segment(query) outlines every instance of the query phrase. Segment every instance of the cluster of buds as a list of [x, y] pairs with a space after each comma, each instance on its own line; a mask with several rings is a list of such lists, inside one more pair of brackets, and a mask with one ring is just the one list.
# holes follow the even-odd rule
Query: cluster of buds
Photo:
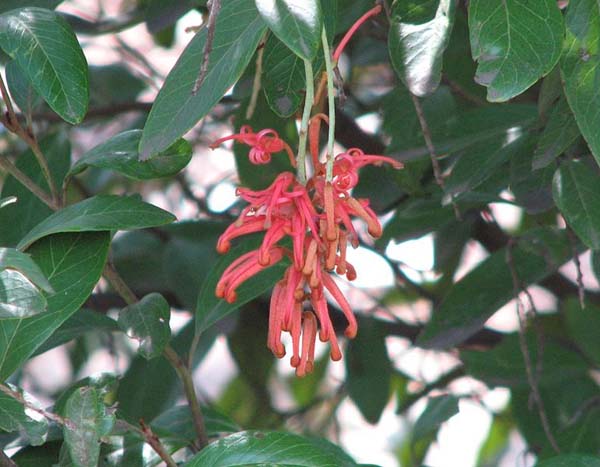
[[[359, 238], [352, 222], [354, 217], [366, 222], [369, 234], [376, 239], [381, 235], [382, 229], [377, 216], [369, 206], [369, 200], [353, 198], [351, 191], [359, 181], [358, 170], [366, 165], [387, 163], [399, 169], [400, 163], [388, 157], [364, 154], [360, 149], [352, 148], [334, 157], [328, 176], [326, 164], [319, 161], [319, 127], [328, 118], [320, 113], [311, 119], [308, 135], [313, 168], [313, 174], [304, 185], [290, 172], [282, 172], [268, 188], [258, 191], [242, 188], [238, 189], [237, 194], [248, 203], [237, 219], [220, 237], [216, 248], [221, 254], [228, 251], [234, 238], [251, 233], [264, 232], [263, 241], [259, 248], [243, 255], [230, 264], [217, 284], [216, 295], [230, 302], [236, 301], [236, 289], [249, 278], [287, 257], [291, 261], [282, 278], [274, 287], [270, 303], [268, 347], [279, 359], [285, 355], [285, 349], [281, 341], [282, 332], [290, 332], [292, 340], [291, 365], [300, 377], [313, 370], [316, 335], [323, 342], [329, 342], [331, 359], [337, 361], [342, 357], [337, 337], [330, 318], [326, 295], [326, 290], [342, 311], [347, 321], [345, 335], [352, 339], [357, 333], [357, 322], [348, 302], [332, 277], [334, 272], [350, 281], [356, 278], [356, 270], [346, 259], [347, 244], [358, 247]], [[256, 133], [245, 125], [240, 133], [216, 141], [214, 146], [230, 139], [250, 146], [250, 162], [260, 164], [270, 161], [272, 154], [285, 150], [293, 160], [291, 149], [273, 129], [266, 129]], [[285, 237], [291, 238], [291, 249], [281, 244]]]

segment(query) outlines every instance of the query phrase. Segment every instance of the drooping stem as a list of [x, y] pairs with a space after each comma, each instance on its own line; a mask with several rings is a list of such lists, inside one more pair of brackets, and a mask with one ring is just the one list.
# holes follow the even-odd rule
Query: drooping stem
[[335, 117], [334, 72], [325, 28], [322, 29], [322, 41], [325, 60], [327, 83], [328, 105], [329, 122], [328, 129], [327, 153], [326, 166], [326, 181], [331, 182], [333, 178], [334, 146], [335, 136]]
[[314, 99], [314, 77], [311, 60], [304, 59], [306, 82], [306, 91], [305, 100], [299, 136], [299, 144], [297, 158], [298, 178], [301, 183], [306, 183], [306, 165], [305, 160], [307, 144], [308, 126]]

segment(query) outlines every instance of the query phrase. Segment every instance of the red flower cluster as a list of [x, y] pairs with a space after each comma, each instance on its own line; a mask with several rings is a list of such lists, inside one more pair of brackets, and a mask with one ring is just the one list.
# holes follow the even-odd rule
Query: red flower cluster
[[[291, 363], [299, 377], [313, 370], [315, 343], [317, 332], [321, 341], [330, 343], [330, 355], [333, 361], [341, 359], [341, 352], [329, 314], [325, 291], [329, 292], [347, 318], [346, 337], [353, 338], [357, 332], [357, 323], [348, 302], [336, 284], [330, 273], [334, 271], [350, 280], [356, 279], [356, 270], [346, 259], [347, 242], [358, 247], [358, 237], [351, 218], [359, 218], [366, 222], [370, 236], [379, 237], [382, 231], [381, 226], [367, 199], [356, 199], [349, 192], [359, 181], [358, 170], [365, 165], [388, 163], [397, 168], [401, 167], [400, 163], [388, 157], [366, 155], [359, 149], [353, 148], [335, 157], [331, 182], [326, 181], [326, 166], [319, 161], [319, 127], [322, 120], [327, 121], [327, 117], [319, 114], [311, 120], [309, 138], [314, 174], [305, 185], [301, 184], [291, 172], [282, 172], [266, 190], [254, 191], [240, 187], [237, 194], [249, 203], [239, 217], [220, 237], [217, 248], [220, 253], [228, 252], [232, 239], [250, 233], [265, 232], [261, 246], [235, 260], [224, 272], [216, 288], [216, 295], [230, 302], [236, 301], [236, 288], [249, 278], [286, 257], [293, 261], [280, 281], [274, 287], [270, 304], [268, 346], [279, 359], [286, 354], [281, 339], [282, 331], [291, 333], [292, 351]], [[281, 140], [274, 130], [266, 129], [254, 134], [249, 127], [242, 127], [242, 133], [218, 140], [212, 147], [230, 138], [251, 146], [250, 159], [253, 163], [264, 163], [270, 159], [271, 153], [284, 148], [290, 153], [289, 146]], [[292, 250], [278, 244], [285, 237], [292, 237]], [[312, 311], [304, 311], [305, 302], [311, 305]]]

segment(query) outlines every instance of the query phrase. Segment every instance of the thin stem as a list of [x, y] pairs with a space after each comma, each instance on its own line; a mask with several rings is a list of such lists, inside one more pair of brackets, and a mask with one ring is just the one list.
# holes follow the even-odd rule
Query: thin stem
[[1, 383], [0, 384], [0, 391], [6, 395], [14, 399], [20, 403], [25, 407], [41, 415], [47, 419], [53, 421], [58, 424], [66, 426], [72, 428], [73, 426], [72, 422], [56, 414], [49, 412], [37, 407], [26, 400], [20, 392], [12, 390], [11, 388]]
[[[436, 182], [440, 189], [445, 190], [445, 183], [443, 178], [441, 169], [432, 139], [432, 135], [421, 104], [417, 96], [411, 94], [417, 116], [421, 127], [422, 133], [430, 158]], [[461, 214], [453, 198], [452, 197], [451, 202], [457, 219], [461, 221], [462, 217]]]
[[141, 431], [143, 435], [145, 440], [159, 456], [165, 463], [169, 467], [177, 467], [177, 463], [175, 462], [157, 436], [152, 430], [150, 426], [146, 424], [143, 420], [140, 420]]
[[326, 181], [331, 182], [333, 178], [334, 146], [335, 136], [335, 111], [334, 78], [333, 64], [332, 64], [329, 46], [325, 29], [323, 27], [322, 34], [322, 41], [325, 60], [327, 83], [328, 105], [329, 122], [328, 129], [327, 155], [326, 164]]
[[109, 261], [105, 266], [103, 273], [104, 276], [115, 290], [125, 301], [129, 306], [138, 302], [138, 298], [135, 294], [124, 281], [120, 275], [116, 270], [112, 264]]
[[53, 199], [38, 185], [35, 182], [19, 169], [9, 160], [5, 157], [0, 157], [0, 168], [13, 177], [23, 185], [45, 204], [53, 210], [59, 209], [58, 207]]
[[208, 437], [203, 417], [196, 394], [191, 373], [183, 361], [172, 347], [168, 346], [164, 350], [163, 355], [171, 364], [177, 373], [183, 385], [185, 394], [189, 404], [196, 433], [198, 437], [197, 448], [202, 449], [208, 445]]
[[264, 38], [261, 44], [263, 45], [258, 47], [255, 69], [255, 73], [251, 97], [248, 107], [247, 107], [245, 116], [246, 120], [251, 119], [255, 111], [261, 86], [261, 80], [263, 64], [264, 46]]
[[381, 5], [378, 5], [368, 11], [356, 21], [344, 36], [338, 45], [333, 55], [334, 62], [337, 63], [345, 47], [352, 37], [358, 28], [367, 20], [371, 17], [376, 15], [380, 13], [382, 9]]
[[31, 131], [22, 127], [16, 114], [2, 76], [0, 74], [0, 93], [7, 109], [7, 117], [2, 119], [2, 122], [7, 129], [18, 136], [29, 146], [37, 160], [51, 193], [53, 202], [56, 206], [60, 206], [60, 196], [48, 165], [47, 161], [40, 148], [35, 137]]
[[304, 59], [305, 72], [306, 78], [306, 91], [304, 107], [301, 124], [299, 138], [299, 143], [297, 159], [298, 173], [298, 178], [301, 183], [306, 183], [306, 168], [305, 161], [309, 121], [314, 98], [314, 76], [311, 61]]
[[206, 41], [203, 53], [203, 59], [199, 74], [193, 86], [192, 94], [196, 95], [200, 88], [208, 72], [208, 67], [214, 39], [217, 17], [221, 7], [221, 0], [210, 0], [209, 5], [210, 11], [208, 20]]

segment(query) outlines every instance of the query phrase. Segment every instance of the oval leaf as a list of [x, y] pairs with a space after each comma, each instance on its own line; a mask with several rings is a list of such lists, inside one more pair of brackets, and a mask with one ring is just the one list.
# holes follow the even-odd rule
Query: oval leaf
[[600, 107], [600, 96], [597, 92], [597, 83], [600, 76], [600, 60], [598, 56], [598, 38], [600, 34], [600, 6], [595, 0], [570, 0], [566, 16], [566, 36], [561, 68], [565, 94], [580, 129], [598, 163], [600, 164], [600, 133], [598, 129], [600, 125], [600, 115], [594, 110]]
[[0, 16], [0, 46], [10, 57], [14, 59], [36, 90], [56, 113], [69, 123], [76, 124], [82, 121], [87, 111], [89, 95], [87, 62], [79, 44], [70, 26], [62, 17], [50, 10], [32, 7], [9, 11]]
[[30, 318], [0, 320], [0, 380], [6, 379], [65, 321], [76, 312], [87, 298], [100, 278], [107, 256], [110, 237], [108, 232], [61, 234], [48, 237], [36, 243], [28, 251], [43, 273], [48, 279], [55, 293], [47, 298], [49, 311]]
[[171, 336], [169, 324], [170, 316], [170, 306], [163, 296], [157, 293], [152, 293], [142, 298], [139, 302], [126, 307], [120, 311], [118, 319], [118, 325], [130, 337], [139, 341], [140, 345], [138, 351], [140, 355], [147, 359], [150, 359], [161, 355]]
[[456, 6], [456, 0], [430, 0], [420, 3], [418, 7], [412, 2], [395, 2], [392, 8], [392, 18], [388, 40], [389, 50], [392, 63], [397, 74], [412, 93], [418, 96], [424, 96], [436, 90], [441, 80], [442, 58], [449, 41], [453, 26]]
[[336, 446], [323, 439], [312, 439], [289, 433], [275, 432], [246, 431], [231, 435], [211, 444], [186, 463], [186, 467], [223, 467], [255, 465], [288, 465], [296, 467], [352, 467], [357, 465], [349, 456]]
[[0, 270], [0, 318], [23, 318], [33, 316], [46, 311], [47, 301], [39, 289], [20, 272], [12, 269]]
[[137, 196], [99, 195], [69, 206], [55, 213], [37, 225], [22, 239], [17, 248], [23, 250], [42, 237], [61, 232], [111, 231], [122, 230], [131, 230], [152, 227], [167, 224], [177, 219], [170, 213], [150, 204], [144, 202]]
[[166, 149], [178, 138], [184, 134], [206, 115], [232, 85], [238, 80], [253, 55], [266, 27], [256, 10], [253, 0], [229, 0], [224, 2], [217, 19], [212, 49], [209, 60], [207, 72], [201, 87], [195, 95], [193, 91], [194, 85], [198, 77], [203, 60], [207, 32], [206, 27], [192, 39], [169, 74], [153, 105], [144, 128], [139, 150], [144, 160]]
[[444, 395], [442, 396], [434, 397], [429, 400], [427, 406], [415, 423], [412, 434], [413, 438], [413, 442], [426, 437], [434, 433], [438, 430], [442, 423], [446, 421], [459, 412], [459, 408], [458, 404], [459, 400], [457, 397], [450, 395]]
[[290, 49], [301, 58], [311, 61], [315, 56], [319, 48], [321, 36], [322, 24], [320, 5], [319, 0], [256, 0], [256, 6], [262, 17], [276, 36]]
[[598, 175], [581, 161], [568, 161], [560, 166], [555, 174], [553, 182], [553, 197], [557, 206], [569, 224], [586, 246], [595, 250], [600, 249], [600, 185], [598, 185]]
[[36, 263], [32, 260], [30, 256], [18, 250], [9, 248], [0, 248], [0, 270], [9, 269], [14, 269], [19, 271], [25, 275], [30, 281], [38, 287], [49, 293], [54, 292], [50, 284]]
[[183, 169], [190, 162], [192, 155], [192, 147], [186, 140], [180, 139], [164, 151], [153, 156], [141, 162], [138, 150], [142, 134], [142, 130], [130, 130], [117, 135], [95, 147], [83, 155], [72, 167], [67, 176], [69, 178], [83, 171], [89, 167], [93, 167], [113, 170], [135, 180], [145, 180], [173, 176]]
[[500, 102], [508, 100], [526, 90], [540, 78], [550, 72], [559, 59], [564, 33], [563, 18], [555, 0], [545, 0], [527, 1], [507, 0], [499, 2], [492, 2], [488, 0], [472, 0], [469, 5], [469, 21], [470, 39], [473, 58], [479, 63], [475, 80], [488, 88], [487, 99], [492, 102]]

